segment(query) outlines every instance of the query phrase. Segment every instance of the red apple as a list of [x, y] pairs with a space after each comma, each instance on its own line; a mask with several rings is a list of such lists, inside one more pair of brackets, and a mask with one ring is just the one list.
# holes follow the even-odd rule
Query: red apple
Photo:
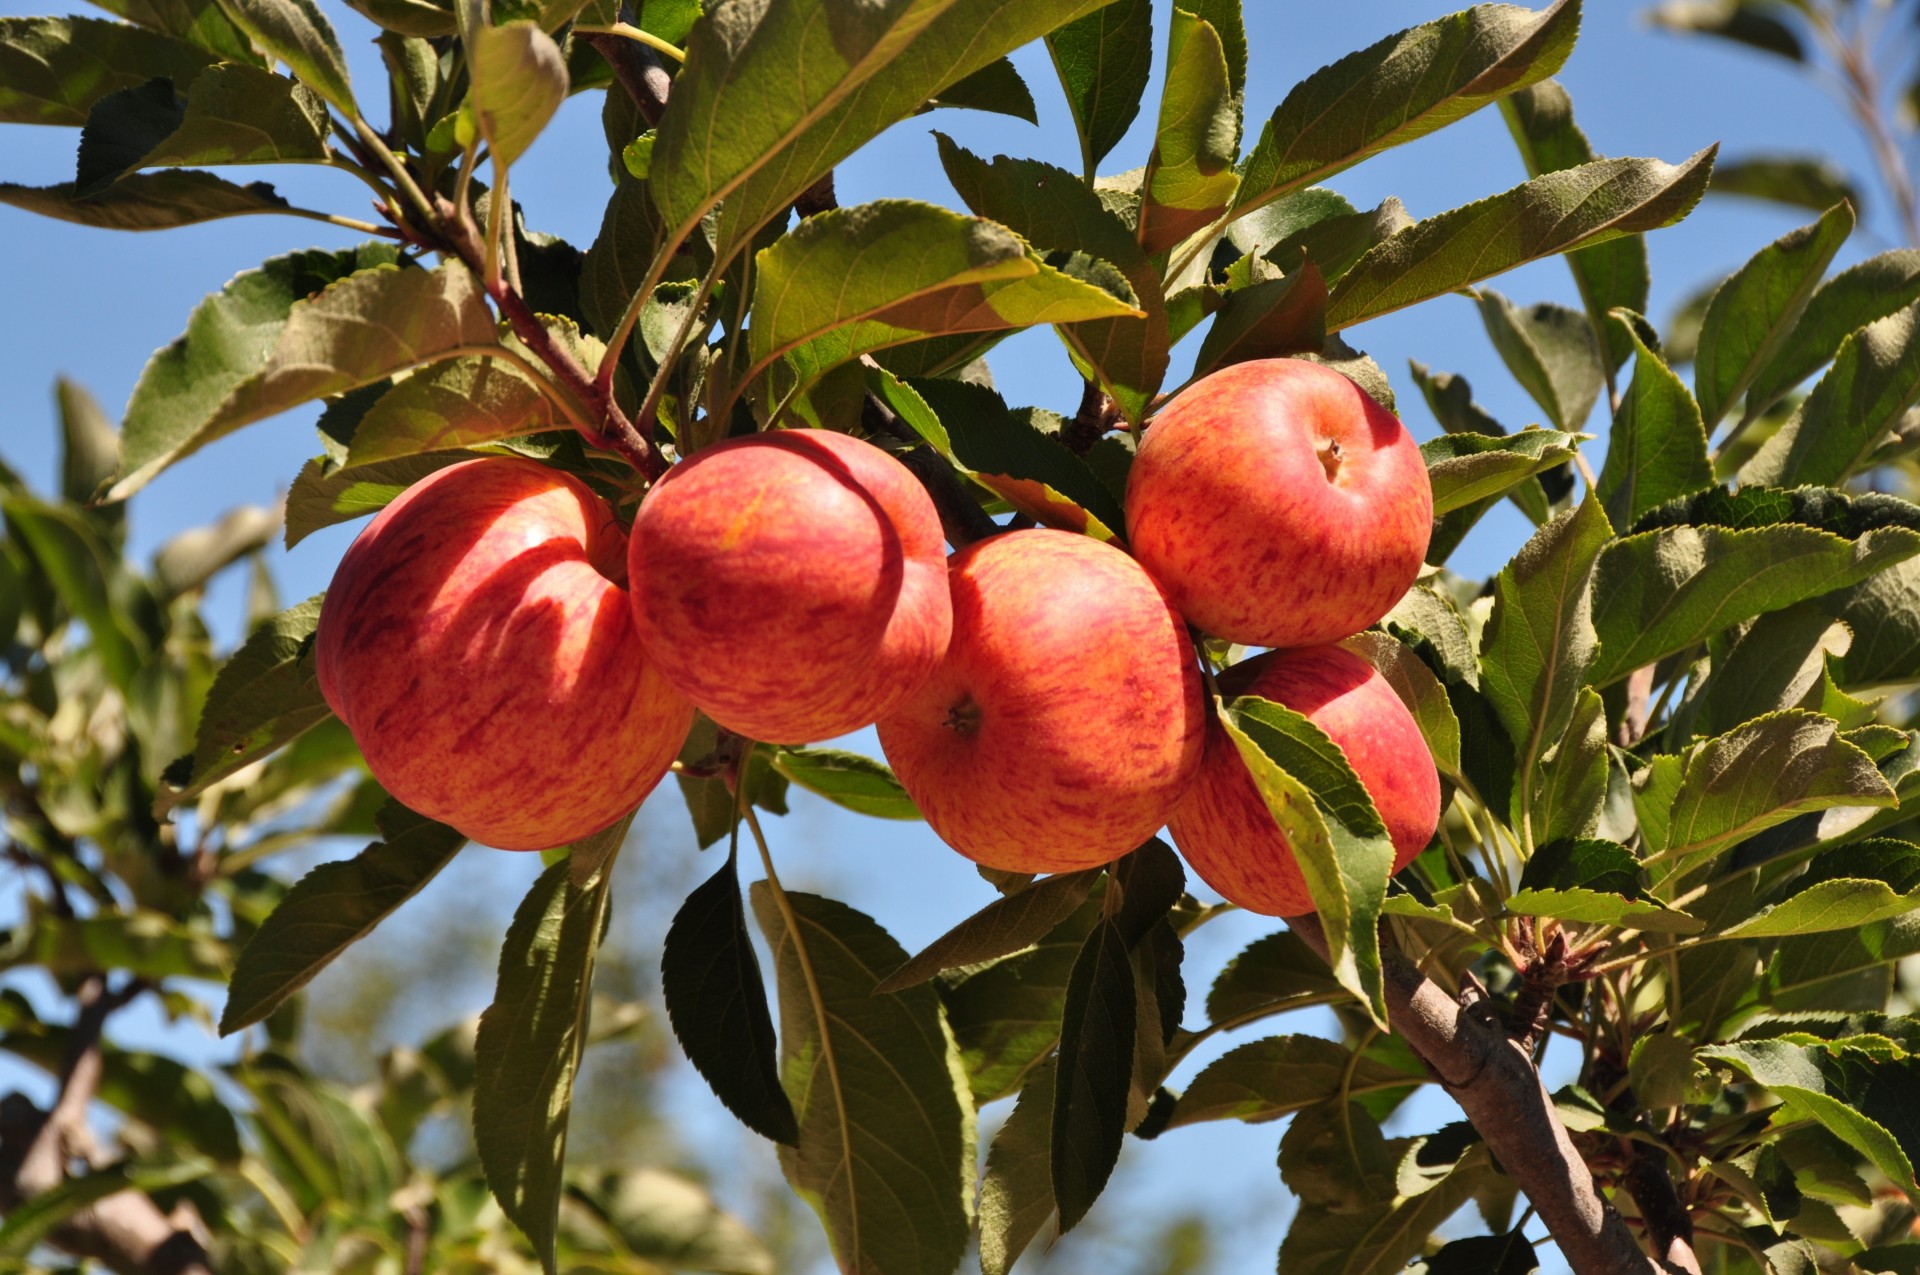
[[1422, 455], [1401, 422], [1344, 375], [1301, 359], [1272, 359], [1236, 364], [1194, 382], [1162, 409], [1147, 428], [1129, 475], [1125, 506], [1132, 551], [1183, 615], [1210, 635], [1254, 646], [1294, 647], [1334, 641], [1366, 628], [1392, 608], [1420, 571], [1432, 525], [1432, 492]]
[[400, 802], [487, 844], [508, 849], [550, 849], [602, 830], [636, 807], [667, 771], [691, 727], [693, 709], [652, 667], [640, 650], [624, 588], [625, 536], [605, 503], [580, 481], [528, 459], [474, 459], [438, 471], [409, 488], [367, 526], [343, 556], [323, 605], [315, 649], [319, 689], [360, 746], [372, 775]]
[[1055, 872], [1108, 863], [1135, 848], [1160, 828], [1196, 773], [1206, 720], [1197, 667], [1186, 629], [1151, 578], [1126, 553], [1091, 538], [1054, 530], [1026, 530], [996, 535], [955, 554], [952, 560], [953, 637], [945, 659], [930, 680], [879, 725], [879, 739], [900, 780], [938, 835], [975, 862], [1006, 871]]
[[[1322, 646], [1268, 653], [1235, 666], [1219, 678], [1226, 696], [1253, 695], [1279, 703], [1305, 716], [1339, 745], [1376, 806], [1395, 849], [1393, 871], [1400, 871], [1428, 845], [1439, 822], [1440, 785], [1432, 757], [1408, 709], [1375, 668], [1339, 646]], [[1196, 780], [1169, 822], [1175, 845], [1197, 874], [1223, 897], [1251, 911], [1287, 918], [1316, 910], [1290, 846], [1274, 820], [1236, 746], [1217, 719], [1209, 722], [1204, 759]]]
[[649, 657], [673, 685], [722, 726], [753, 739], [789, 745], [831, 738], [868, 726], [924, 684], [946, 650], [951, 624], [942, 529], [929, 497], [902, 464], [869, 443], [826, 430], [789, 430], [756, 435], [713, 446], [672, 469], [649, 493], [636, 516], [630, 543], [629, 570], [637, 631]]

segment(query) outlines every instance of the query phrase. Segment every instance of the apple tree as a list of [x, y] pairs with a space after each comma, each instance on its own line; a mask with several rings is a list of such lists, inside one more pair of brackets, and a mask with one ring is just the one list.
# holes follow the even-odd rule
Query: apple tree
[[[1649, 321], [1647, 236], [1690, 215], [1713, 179], [1715, 157], [1597, 157], [1560, 83], [1582, 5], [1479, 5], [1373, 41], [1294, 85], [1268, 119], [1243, 119], [1250, 51], [1238, 0], [1192, 0], [1159, 24], [1140, 0], [362, 0], [389, 82], [353, 83], [333, 22], [308, 0], [111, 0], [108, 17], [0, 18], [0, 121], [78, 129], [73, 182], [0, 188], [7, 204], [101, 229], [154, 230], [245, 214], [324, 220], [366, 242], [278, 255], [208, 296], [148, 365], [118, 426], [65, 385], [60, 490], [0, 470], [7, 856], [31, 886], [0, 952], [55, 979], [72, 1021], [0, 992], [5, 1050], [55, 1075], [54, 1103], [0, 1102], [0, 1259], [140, 1271], [774, 1270], [773, 1250], [689, 1182], [623, 1165], [568, 1164], [569, 1111], [583, 1057], [638, 1029], [645, 1012], [595, 990], [633, 812], [669, 767], [691, 817], [679, 849], [715, 847], [666, 933], [659, 979], [677, 1046], [814, 1212], [839, 1268], [875, 1275], [998, 1274], [1092, 1216], [1122, 1150], [1203, 1121], [1279, 1121], [1278, 1172], [1301, 1204], [1277, 1256], [1282, 1275], [1423, 1269], [1524, 1275], [1548, 1244], [1577, 1272], [1919, 1270], [1920, 1030], [1900, 964], [1920, 952], [1920, 733], [1920, 506], [1909, 502], [1920, 375], [1920, 248], [1891, 249], [1836, 271], [1858, 199], [1818, 163], [1743, 157], [1731, 188], [1812, 207], [1810, 224], [1763, 246], [1663, 331]], [[895, 714], [957, 658], [965, 616], [992, 612], [1051, 668], [1064, 594], [981, 569], [1033, 546], [1135, 583], [1166, 624], [1126, 630], [1136, 666], [1173, 651], [1173, 675], [1135, 682], [1101, 745], [1131, 756], [1153, 695], [1193, 696], [1164, 789], [1122, 846], [1066, 863], [1068, 816], [1005, 815], [1012, 794], [1076, 797], [1032, 736], [981, 783], [907, 745]], [[1142, 476], [1219, 445], [1222, 476], [1272, 459], [1225, 434], [1256, 409], [1221, 386], [1298, 383], [1410, 457], [1369, 523], [1294, 529], [1290, 570], [1252, 586], [1262, 541], [1188, 565], [1261, 605], [1348, 541], [1411, 558], [1379, 603], [1337, 597], [1333, 656], [1379, 688], [1370, 717], [1406, 721], [1384, 765], [1268, 676], [1295, 640], [1197, 617], [1170, 573], [1198, 517], [1263, 517], [1297, 490], [1148, 523]], [[710, 633], [823, 584], [811, 567], [692, 601], [762, 540], [838, 551], [824, 493], [746, 500], [724, 463], [799, 449], [903, 528], [924, 508], [929, 540], [890, 569], [931, 570], [942, 637], [836, 666], [810, 693], [865, 697], [892, 766], [782, 717], [800, 693]], [[480, 1020], [385, 1058], [379, 1084], [350, 1095], [294, 1062], [302, 987], [460, 856], [539, 847], [546, 866], [503, 936], [494, 1001]], [[876, 819], [921, 818], [975, 860], [1000, 897], [913, 955], [850, 904], [786, 887], [765, 825], [795, 786]], [[246, 509], [129, 561], [125, 503], [168, 466], [238, 430], [319, 401], [321, 452], [290, 480], [284, 540], [375, 514], [328, 594], [283, 608], [259, 559], [278, 521]], [[1032, 111], [1038, 91], [1065, 93], [1083, 161], [1077, 170], [932, 142], [967, 215], [906, 197], [839, 207], [833, 169], [888, 126], [923, 110]], [[1729, 3], [1660, 7], [1659, 21], [1836, 71], [1914, 238], [1914, 198], [1872, 49], [1895, 5]], [[1487, 107], [1504, 117], [1528, 180], [1434, 217], [1355, 207], [1333, 188], [1344, 170]], [[1464, 291], [1545, 424], [1508, 430], [1448, 371], [1383, 369], [1358, 348], [1367, 320]], [[511, 197], [516, 165], [571, 93], [601, 93], [612, 191], [585, 250], [528, 226]], [[247, 1046], [217, 1077], [105, 1041], [106, 1020], [142, 997], [192, 1017], [195, 980], [227, 984], [218, 1026]], [[1202, 856], [1186, 797], [1205, 757], [1256, 796], [1257, 835]], [[267, 162], [327, 165], [373, 192], [371, 221], [207, 171]], [[1008, 404], [988, 370], [998, 340], [1040, 325], [1065, 347], [1052, 405]], [[1509, 501], [1533, 529], [1486, 581], [1447, 567], [1475, 523]], [[1218, 970], [1187, 965], [1184, 941], [1237, 906], [1286, 919]], [[523, 627], [491, 581], [531, 566], [518, 536], [578, 568]], [[515, 658], [465, 666], [437, 611], [401, 590], [458, 597]], [[221, 658], [202, 607], [209, 579], [252, 571], [247, 637]], [[1582, 305], [1516, 304], [1485, 282], [1558, 255]], [[1218, 884], [1271, 840], [1310, 908]], [[448, 1168], [409, 1159], [424, 1119], [470, 1110], [473, 1154]], [[290, 885], [262, 865], [325, 836], [367, 843]], [[1431, 1084], [1463, 1118], [1391, 1138], [1382, 1125]], [[690, 700], [623, 717], [642, 660]], [[1395, 419], [1396, 384], [1445, 428], [1416, 453]], [[708, 555], [678, 574], [648, 557], [673, 492], [677, 553]], [[1060, 84], [1027, 85], [1006, 55], [1042, 40]], [[475, 473], [499, 476], [556, 521], [529, 529]], [[1419, 826], [1385, 792], [1398, 769], [1439, 809]], [[1020, 659], [979, 654], [978, 710]], [[1069, 616], [1089, 650], [1116, 582]], [[1538, 1064], [1558, 1037], [1578, 1074], [1550, 1091]], [[1361, 470], [1358, 451], [1321, 447], [1309, 477]], [[968, 819], [991, 808], [1006, 850], [982, 851]], [[1153, 122], [1146, 154], [1115, 153], [1137, 114]], [[819, 624], [762, 633], [805, 657]], [[489, 707], [541, 677], [538, 712]], [[1268, 1022], [1328, 1007], [1327, 1035]], [[670, 605], [709, 626], [661, 639]], [[97, 1100], [119, 1116], [109, 1140], [87, 1118]], [[422, 645], [379, 646], [421, 616]]]

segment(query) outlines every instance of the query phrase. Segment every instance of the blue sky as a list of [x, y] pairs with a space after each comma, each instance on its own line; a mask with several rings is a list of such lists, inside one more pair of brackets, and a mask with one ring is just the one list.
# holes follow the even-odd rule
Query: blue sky
[[[242, 218], [143, 237], [89, 230], [0, 208], [11, 303], [0, 319], [0, 454], [44, 488], [55, 474], [53, 377], [61, 372], [85, 384], [116, 418], [149, 354], [181, 332], [192, 305], [237, 272], [290, 249], [353, 243], [348, 233], [293, 219]], [[1598, 152], [1679, 160], [1716, 141], [1732, 156], [1764, 150], [1825, 154], [1856, 174], [1868, 172], [1868, 156], [1840, 110], [1779, 58], [1650, 30], [1628, 0], [1589, 0], [1581, 42], [1561, 77]], [[770, 830], [789, 885], [827, 889], [875, 915], [911, 950], [992, 898], [990, 888], [922, 826], [871, 822], [805, 802]], [[1183, 1128], [1153, 1145], [1130, 1142], [1106, 1210], [1146, 1218], [1203, 1204], [1231, 1228], [1217, 1270], [1266, 1270], [1291, 1208], [1272, 1166], [1277, 1126]], [[977, 153], [1036, 157], [1078, 169], [1078, 149], [1045, 51], [1030, 47], [1014, 57], [1040, 105], [1041, 127], [976, 112], [946, 112], [901, 123], [838, 170], [841, 203], [904, 195], [960, 207], [938, 164], [929, 130], [940, 128]], [[160, 478], [132, 504], [132, 541], [140, 553], [240, 502], [271, 504], [316, 447], [310, 410], [269, 421], [219, 443]], [[1291, 84], [1330, 60], [1454, 6], [1422, 0], [1348, 0], [1344, 3], [1249, 0], [1248, 142]], [[1513, 429], [1540, 417], [1499, 363], [1469, 300], [1449, 297], [1368, 323], [1345, 334], [1386, 368], [1416, 438], [1438, 433], [1406, 371], [1408, 358], [1469, 376], [1481, 404]], [[1362, 208], [1394, 194], [1421, 218], [1515, 185], [1526, 176], [1497, 111], [1489, 109], [1438, 134], [1369, 161], [1329, 183]], [[513, 174], [530, 225], [587, 247], [609, 190], [597, 92], [570, 102]], [[1813, 214], [1735, 199], [1709, 199], [1688, 223], [1649, 238], [1654, 277], [1652, 317], [1662, 325], [1683, 297]], [[535, 859], [472, 849], [410, 908], [480, 910], [504, 922], [537, 869]], [[1007, 341], [990, 358], [1008, 401], [1073, 411], [1079, 386], [1058, 340], [1042, 330]], [[75, 131], [9, 126], [0, 135], [0, 179], [41, 185], [71, 178]], [[318, 534], [272, 563], [289, 602], [321, 590], [354, 529]], [[298, 203], [365, 217], [365, 189], [338, 173], [277, 171], [267, 175]], [[1198, 992], [1230, 954], [1273, 923], [1238, 915], [1207, 929], [1189, 950], [1188, 982]], [[1474, 576], [1495, 570], [1524, 539], [1524, 521], [1503, 505], [1470, 538], [1453, 562]], [[747, 1146], [696, 1080], [675, 1085], [675, 1103], [717, 1157]], [[1578, 302], [1564, 265], [1555, 259], [1518, 270], [1491, 285], [1519, 302]], [[364, 98], [385, 96], [370, 25], [328, 0]], [[1897, 236], [1888, 202], [1869, 185], [1862, 230], [1841, 254], [1840, 265], [1888, 247]], [[631, 870], [646, 874], [649, 860], [694, 853], [676, 810], [652, 810], [646, 844]], [[155, 1017], [129, 1017], [130, 1034], [197, 1059], [218, 1054], [193, 1027], [164, 1030]], [[489, 992], [490, 964], [460, 982], [466, 1002], [439, 1002], [413, 1035], [480, 1008]], [[1138, 123], [1105, 165], [1115, 172], [1144, 162], [1158, 76]], [[217, 583], [210, 604], [223, 637], [233, 638], [243, 603], [235, 580]], [[1416, 1132], [1458, 1115], [1438, 1096], [1416, 1102], [1403, 1132]], [[1596, 470], [1604, 453], [1604, 418], [1588, 451]], [[12, 911], [12, 883], [0, 877], [0, 915]], [[1198, 343], [1176, 350], [1175, 383]], [[0, 0], [0, 15], [46, 11]], [[350, 963], [322, 978], [351, 977]], [[1314, 1030], [1299, 1019], [1279, 1030]], [[670, 788], [655, 806], [678, 803]]]

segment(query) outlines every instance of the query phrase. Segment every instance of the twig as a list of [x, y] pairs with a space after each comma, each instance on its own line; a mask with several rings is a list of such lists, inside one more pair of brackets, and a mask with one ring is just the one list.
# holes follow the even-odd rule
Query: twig
[[605, 59], [623, 87], [635, 103], [649, 128], [657, 127], [666, 107], [671, 79], [659, 57], [651, 47], [610, 31], [576, 28], [576, 33]]
[[[1695, 1232], [1691, 1215], [1679, 1198], [1667, 1166], [1667, 1153], [1661, 1148], [1639, 1138], [1621, 1138], [1621, 1147], [1628, 1160], [1619, 1182], [1633, 1200], [1657, 1254], [1676, 1270], [1700, 1275], [1702, 1269], [1695, 1251]], [[1595, 1058], [1592, 1081], [1603, 1090], [1614, 1090], [1608, 1109], [1652, 1134], [1645, 1121], [1639, 1116], [1636, 1099], [1623, 1069], [1604, 1053]]]
[[1061, 442], [1076, 454], [1085, 454], [1111, 429], [1117, 416], [1117, 406], [1095, 381], [1089, 380], [1084, 383], [1081, 402], [1074, 416], [1061, 431]]

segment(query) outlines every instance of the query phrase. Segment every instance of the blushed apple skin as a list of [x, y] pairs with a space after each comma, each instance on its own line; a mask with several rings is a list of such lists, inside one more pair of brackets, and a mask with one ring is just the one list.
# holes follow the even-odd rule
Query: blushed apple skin
[[674, 686], [720, 725], [753, 739], [782, 745], [830, 739], [870, 725], [926, 682], [946, 650], [951, 624], [943, 534], [932, 501], [904, 466], [874, 446], [846, 435], [811, 429], [770, 432], [713, 446], [676, 466], [648, 493], [634, 521], [628, 559], [636, 628], [649, 657]]
[[1187, 631], [1150, 577], [1128, 555], [1102, 542], [1066, 532], [1037, 529], [999, 534], [956, 553], [951, 561], [954, 636], [939, 670], [899, 710], [879, 722], [879, 740], [897, 775], [938, 836], [975, 862], [1010, 872], [1057, 872], [1105, 864], [1134, 849], [1160, 828], [1195, 776], [1203, 747], [1205, 712], [1197, 665]]
[[1377, 622], [1415, 582], [1428, 545], [1433, 517], [1431, 485], [1418, 447], [1399, 420], [1341, 373], [1297, 358], [1249, 361], [1215, 372], [1182, 391], [1150, 422], [1130, 471], [1125, 503], [1131, 549], [1183, 615], [1209, 635], [1259, 647], [1300, 647], [1340, 640]]
[[546, 849], [601, 831], [635, 808], [667, 772], [692, 725], [693, 708], [649, 665], [636, 638], [626, 591], [602, 572], [622, 573], [626, 538], [605, 503], [577, 479], [529, 460], [503, 457], [471, 460], [437, 471], [407, 490], [368, 525], [344, 555], [322, 607], [314, 654], [321, 693], [358, 742], [372, 775], [403, 805], [454, 827], [475, 841], [505, 849]]
[[[1415, 720], [1388, 683], [1370, 664], [1340, 647], [1322, 646], [1266, 654], [1237, 665], [1220, 678], [1224, 696], [1256, 695], [1300, 712], [1338, 744], [1375, 803], [1395, 848], [1393, 871], [1399, 872], [1430, 843], [1440, 814], [1440, 779]], [[1290, 846], [1273, 819], [1233, 741], [1217, 719], [1209, 722], [1204, 759], [1197, 778], [1168, 825], [1177, 848], [1195, 872], [1223, 897], [1253, 912], [1287, 918], [1316, 911]]]

